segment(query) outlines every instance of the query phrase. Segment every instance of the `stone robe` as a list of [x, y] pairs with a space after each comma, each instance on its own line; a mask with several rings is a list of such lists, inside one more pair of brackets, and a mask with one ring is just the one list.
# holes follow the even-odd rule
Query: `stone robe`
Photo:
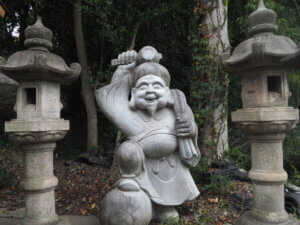
[[[153, 202], [162, 205], [170, 206], [179, 205], [186, 201], [196, 198], [199, 194], [198, 189], [193, 180], [188, 167], [183, 163], [178, 150], [178, 139], [175, 132], [175, 114], [173, 108], [165, 107], [158, 110], [153, 116], [148, 117], [139, 110], [132, 110], [129, 105], [129, 99], [131, 87], [131, 74], [127, 71], [118, 69], [114, 75], [111, 83], [105, 87], [101, 88], [96, 91], [96, 100], [101, 110], [129, 140], [136, 141], [143, 151], [144, 157], [143, 167], [141, 174], [134, 178], [140, 186], [149, 196]], [[193, 139], [193, 143], [198, 151], [196, 139], [197, 139], [197, 133]], [[191, 115], [194, 124], [194, 119], [190, 109], [188, 109]], [[199, 151], [198, 157], [201, 156]]]

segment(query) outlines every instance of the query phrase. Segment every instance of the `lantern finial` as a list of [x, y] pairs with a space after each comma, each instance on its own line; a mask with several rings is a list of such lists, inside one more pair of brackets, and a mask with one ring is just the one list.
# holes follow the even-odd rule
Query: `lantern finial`
[[262, 8], [266, 8], [264, 2], [264, 0], [259, 0], [259, 4], [258, 8], [261, 9]]
[[249, 33], [251, 36], [256, 34], [268, 32], [273, 32], [273, 33], [277, 31], [277, 25], [275, 24], [277, 16], [277, 15], [273, 10], [266, 8], [263, 0], [260, 0], [259, 3], [257, 10], [250, 15], [249, 18]]
[[26, 38], [24, 45], [27, 47], [33, 49], [31, 48], [47, 51], [53, 47], [52, 40], [53, 36], [52, 31], [43, 25], [42, 20], [40, 16], [38, 16], [36, 21], [34, 25], [27, 27], [25, 31], [25, 40]]

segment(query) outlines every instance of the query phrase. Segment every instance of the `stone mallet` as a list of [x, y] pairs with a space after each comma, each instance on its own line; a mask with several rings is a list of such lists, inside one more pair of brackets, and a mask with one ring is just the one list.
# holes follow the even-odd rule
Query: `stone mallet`
[[[160, 59], [162, 58], [162, 54], [157, 52], [157, 50], [150, 46], [144, 46], [139, 52], [137, 58], [139, 64], [146, 62], [154, 62], [159, 63]], [[126, 63], [121, 62], [117, 59], [112, 59], [111, 64], [113, 66], [123, 65]]]

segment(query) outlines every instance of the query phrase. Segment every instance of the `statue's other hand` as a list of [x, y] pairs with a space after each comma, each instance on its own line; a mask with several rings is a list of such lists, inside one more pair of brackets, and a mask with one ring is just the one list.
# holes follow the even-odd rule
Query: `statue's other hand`
[[131, 50], [122, 53], [118, 55], [118, 59], [117, 59], [119, 67], [119, 68], [129, 70], [133, 69], [137, 64], [137, 52], [133, 50]]
[[195, 134], [195, 129], [191, 121], [185, 120], [184, 120], [177, 118], [175, 128], [177, 137], [187, 138], [188, 137], [193, 137]]

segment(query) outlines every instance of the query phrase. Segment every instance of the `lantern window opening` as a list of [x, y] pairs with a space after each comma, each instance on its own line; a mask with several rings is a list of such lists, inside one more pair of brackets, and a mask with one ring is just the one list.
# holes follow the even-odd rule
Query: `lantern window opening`
[[35, 105], [36, 103], [36, 88], [24, 88], [24, 90], [26, 94], [26, 104], [31, 104]]
[[270, 75], [272, 76], [267, 76], [267, 88], [268, 92], [274, 92], [281, 93], [282, 91], [282, 80], [280, 75]]

